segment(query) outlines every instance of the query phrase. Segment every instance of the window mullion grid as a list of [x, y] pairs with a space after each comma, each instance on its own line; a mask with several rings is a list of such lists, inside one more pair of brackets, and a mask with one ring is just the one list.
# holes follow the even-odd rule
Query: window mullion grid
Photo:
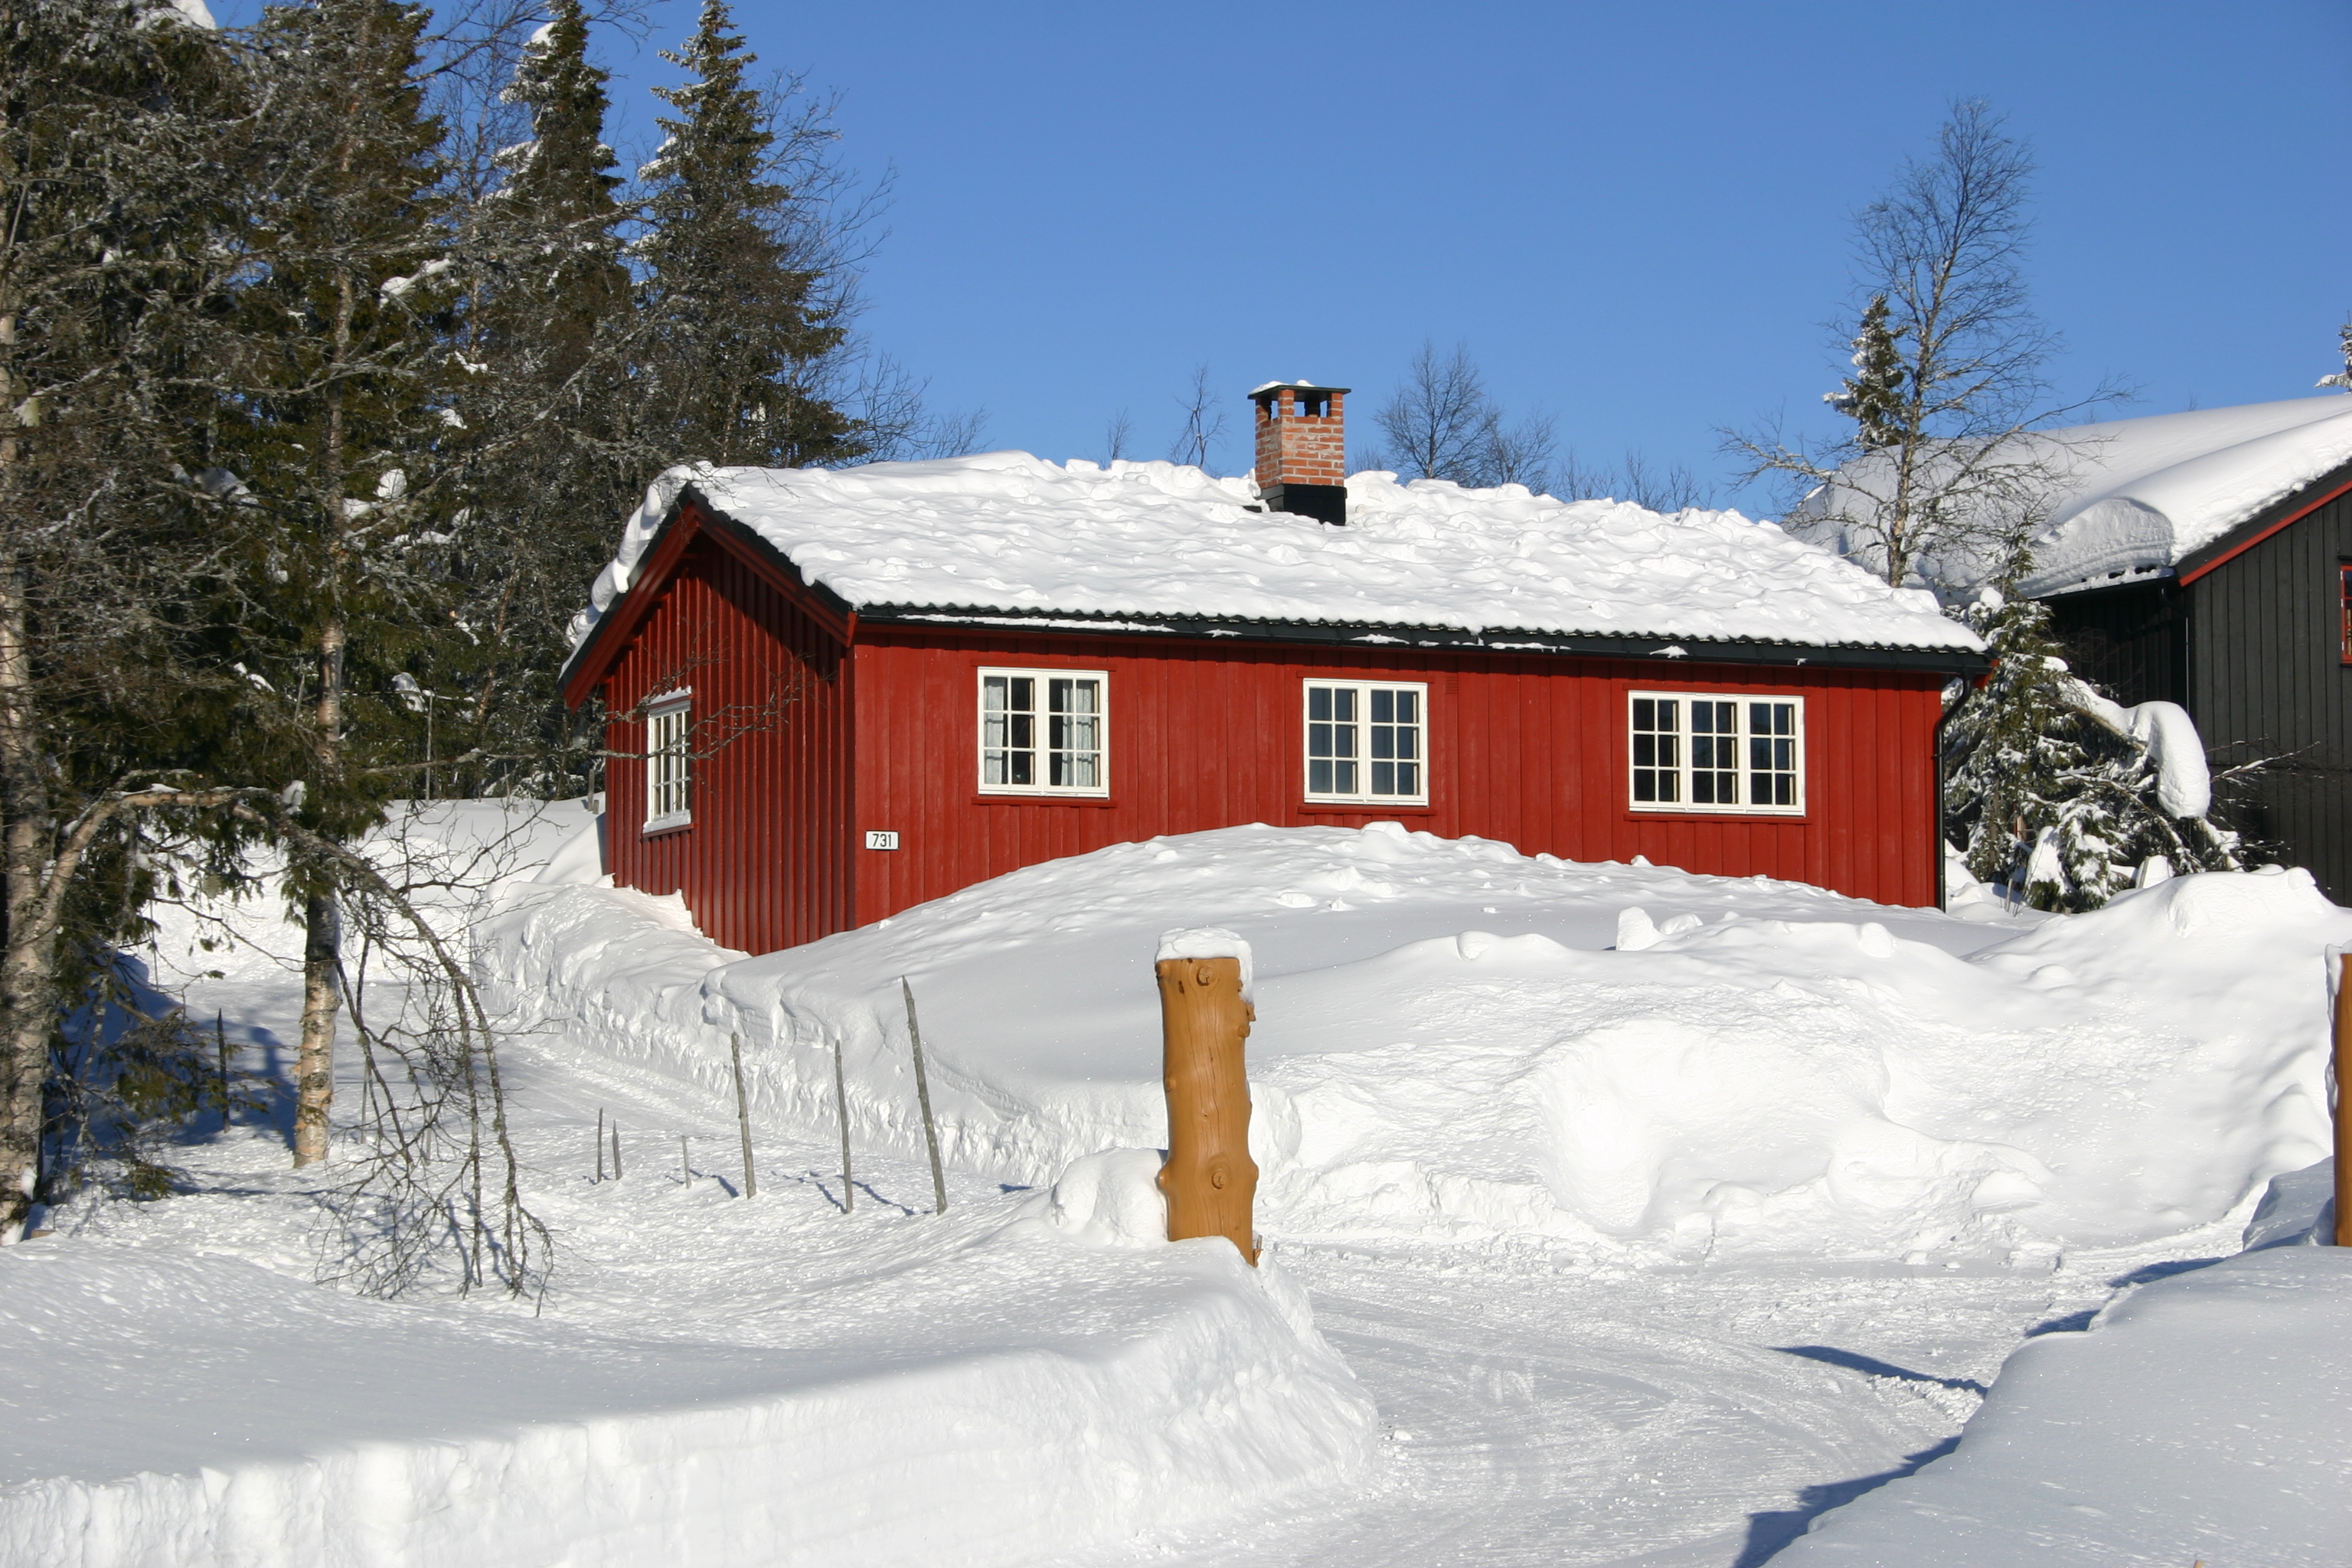
[[1426, 689], [1417, 684], [1312, 680], [1305, 685], [1303, 731], [1307, 795], [1310, 800], [1350, 804], [1422, 804], [1427, 800]]
[[1629, 699], [1631, 804], [1637, 809], [1679, 809], [1696, 813], [1759, 811], [1794, 812], [1802, 810], [1801, 700], [1735, 694], [1640, 693]]

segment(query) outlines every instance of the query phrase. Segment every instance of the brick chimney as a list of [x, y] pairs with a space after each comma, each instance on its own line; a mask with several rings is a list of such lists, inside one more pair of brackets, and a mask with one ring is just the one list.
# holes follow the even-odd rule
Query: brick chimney
[[1350, 389], [1297, 383], [1267, 383], [1249, 394], [1255, 405], [1255, 477], [1261, 495], [1271, 510], [1309, 517], [1332, 525], [1346, 524], [1344, 399]]

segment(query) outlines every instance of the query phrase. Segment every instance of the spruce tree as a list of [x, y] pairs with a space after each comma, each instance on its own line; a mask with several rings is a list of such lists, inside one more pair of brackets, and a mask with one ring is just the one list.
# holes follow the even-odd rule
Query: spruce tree
[[[1964, 613], [1967, 622], [1985, 637], [1997, 664], [1983, 689], [1972, 694], [1945, 729], [1947, 832], [1961, 850], [1970, 873], [1988, 885], [2009, 888], [2033, 908], [2056, 910], [2095, 909], [2135, 882], [2143, 867], [2158, 858], [2177, 871], [2236, 870], [2242, 865], [2238, 836], [2205, 816], [2182, 817], [2167, 811], [2152, 750], [2116, 727], [2103, 696], [2069, 670], [2049, 632], [2049, 610], [2038, 601], [1990, 587]], [[2025, 556], [2014, 551], [2008, 583], [2023, 574]]]
[[865, 452], [859, 426], [824, 395], [824, 374], [845, 341], [837, 283], [813, 247], [810, 217], [780, 162], [774, 104], [744, 79], [755, 58], [746, 51], [722, 0], [706, 0], [696, 31], [682, 51], [663, 57], [691, 74], [687, 84], [656, 91], [677, 114], [658, 119], [667, 141], [646, 168], [648, 229], [637, 250], [645, 270], [641, 297], [646, 331], [641, 394], [646, 445], [667, 447], [677, 460], [702, 459], [723, 465], [795, 466], [844, 461]]
[[[2067, 780], [2088, 765], [2070, 706], [2064, 701], [2056, 646], [2048, 636], [2048, 612], [2038, 601], [1990, 590], [1967, 610], [1966, 619], [1985, 639], [1997, 664], [1983, 689], [1969, 696], [1947, 728], [1947, 809], [1970, 874], [1990, 886], [2014, 887], [2058, 817], [2058, 804], [2069, 794]], [[2023, 896], [2037, 908], [2058, 908], [2065, 890], [2046, 880], [2024, 888]]]
[[0, 208], [8, 215], [0, 251], [0, 1243], [20, 1235], [40, 1172], [44, 1084], [60, 1019], [107, 972], [110, 943], [135, 933], [146, 872], [121, 837], [117, 798], [174, 722], [184, 694], [171, 604], [207, 539], [192, 514], [195, 490], [174, 467], [191, 328], [220, 279], [221, 171], [240, 123], [235, 77], [221, 38], [160, 8], [120, 0], [53, 0], [0, 9]]
[[1853, 342], [1854, 374], [1846, 378], [1840, 392], [1824, 395], [1829, 405], [1855, 421], [1854, 446], [1865, 452], [1899, 445], [1906, 437], [1903, 390], [1906, 375], [1897, 331], [1890, 327], [1887, 298], [1881, 294], [1873, 297]]
[[608, 74], [587, 59], [588, 24], [577, 0], [554, 0], [551, 20], [528, 43], [507, 97], [527, 110], [531, 140], [499, 154], [508, 177], [483, 207], [477, 237], [493, 273], [483, 294], [481, 341], [505, 372], [523, 372], [543, 389], [559, 389], [591, 360], [600, 323], [627, 306], [628, 275], [620, 261], [617, 159], [604, 139]]
[[[268, 137], [248, 166], [248, 230], [257, 275], [222, 333], [222, 462], [238, 477], [243, 504], [234, 510], [233, 563], [216, 614], [218, 662], [250, 672], [241, 726], [212, 765], [218, 774], [284, 788], [302, 827], [330, 844], [349, 844], [375, 825], [405, 780], [385, 765], [406, 761], [408, 718], [389, 698], [393, 676], [449, 631], [442, 562], [451, 391], [464, 368], [449, 340], [461, 277], [450, 254], [442, 124], [425, 110], [419, 47], [425, 13], [388, 0], [318, 0], [267, 11], [255, 37]], [[340, 873], [332, 864], [295, 856], [287, 880], [305, 927], [304, 1001], [298, 1066], [296, 1164], [325, 1157], [341, 968]]]
[[474, 286], [466, 314], [467, 361], [485, 368], [462, 379], [455, 400], [467, 454], [454, 567], [465, 597], [457, 614], [467, 634], [439, 664], [413, 670], [425, 689], [462, 698], [439, 709], [446, 751], [473, 749], [486, 759], [444, 779], [481, 793], [561, 795], [588, 788], [588, 773], [564, 752], [577, 735], [552, 681], [568, 648], [563, 633], [583, 591], [610, 552], [610, 530], [662, 456], [640, 451], [630, 443], [630, 279], [623, 263], [614, 153], [603, 141], [606, 74], [587, 59], [588, 25], [576, 0], [557, 0], [551, 20], [528, 45], [507, 97], [529, 112], [532, 138], [499, 154], [506, 178], [466, 216]]

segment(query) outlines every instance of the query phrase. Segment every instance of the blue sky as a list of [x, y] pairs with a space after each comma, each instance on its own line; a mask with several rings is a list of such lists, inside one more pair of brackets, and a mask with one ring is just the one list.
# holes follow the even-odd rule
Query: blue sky
[[[2072, 389], [2116, 374], [2143, 386], [2139, 414], [2304, 395], [2331, 368], [2335, 329], [2352, 310], [2352, 8], [2336, 0], [2235, 4], [1702, 5], [927, 4], [744, 4], [737, 18], [763, 63], [840, 93], [844, 157], [861, 171], [896, 171], [887, 243], [869, 267], [867, 332], [929, 381], [936, 405], [987, 410], [989, 443], [1056, 458], [1100, 455], [1108, 417], [1129, 409], [1144, 456], [1163, 454], [1192, 367], [1205, 363], [1234, 411], [1222, 468], [1245, 467], [1242, 392], [1266, 378], [1308, 377], [1353, 386], [1367, 415], [1423, 339], [1466, 343], [1508, 411], [1544, 407], [1587, 459], [1612, 460], [1627, 448], [1696, 468], [1734, 500], [1712, 431], [1780, 410], [1811, 422], [1841, 365], [1822, 328], [1847, 295], [1850, 218], [1932, 134], [1954, 95], [1988, 98], [2033, 145], [2042, 166], [2032, 272], [2038, 308], [2068, 342], [2055, 376]], [[692, 26], [692, 4], [668, 0], [646, 41], [603, 40], [625, 118], [614, 140], [639, 153], [651, 123], [646, 85], [676, 76], [654, 53]]]

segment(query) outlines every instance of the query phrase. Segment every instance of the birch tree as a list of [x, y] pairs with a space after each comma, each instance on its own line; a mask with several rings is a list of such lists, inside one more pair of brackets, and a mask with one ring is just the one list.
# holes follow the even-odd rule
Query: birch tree
[[1907, 160], [1891, 190], [1855, 216], [1855, 267], [1862, 297], [1851, 337], [1853, 374], [1824, 399], [1847, 423], [1833, 437], [1815, 442], [1785, 439], [1778, 428], [1725, 435], [1727, 449], [1743, 464], [1742, 481], [1774, 474], [1788, 481], [1795, 503], [1789, 525], [1859, 560], [1898, 586], [1926, 573], [1962, 579], [1988, 574], [2045, 513], [2056, 487], [2088, 447], [2062, 448], [2031, 436], [2123, 395], [2111, 382], [2081, 399], [2059, 399], [2044, 373], [2060, 340], [2032, 310], [2023, 264], [2031, 229], [2032, 152], [1982, 100], [1955, 103], [1929, 156]]
[[1564, 469], [1559, 461], [1556, 421], [1538, 412], [1507, 425], [1504, 412], [1486, 392], [1482, 372], [1463, 344], [1444, 356], [1426, 340], [1389, 399], [1372, 416], [1382, 440], [1351, 458], [1350, 468], [1394, 470], [1407, 479], [1438, 479], [1481, 489], [1517, 483], [1538, 494], [1557, 491], [1577, 500], [1561, 483], [1580, 473], [1571, 458]]

